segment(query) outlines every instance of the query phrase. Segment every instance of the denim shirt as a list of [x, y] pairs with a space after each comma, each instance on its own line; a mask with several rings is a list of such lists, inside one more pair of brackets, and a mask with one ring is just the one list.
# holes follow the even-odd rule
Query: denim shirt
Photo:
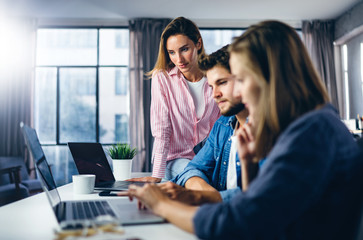
[[216, 204], [204, 204], [198, 210], [193, 219], [195, 234], [202, 239], [279, 239], [283, 240], [310, 239], [352, 239], [360, 213], [363, 190], [361, 186], [363, 179], [363, 157], [358, 146], [346, 127], [339, 118], [331, 104], [327, 104], [325, 107], [305, 114], [293, 122], [281, 133], [254, 181], [250, 185], [247, 191], [236, 194], [230, 201]]
[[241, 172], [239, 159], [236, 153], [237, 188], [233, 189], [226, 189], [227, 176], [228, 164], [231, 146], [231, 136], [233, 135], [233, 131], [237, 121], [235, 116], [228, 117], [222, 116], [215, 123], [207, 140], [204, 146], [185, 168], [184, 171], [179, 174], [173, 179], [171, 181], [176, 183], [179, 185], [184, 186], [186, 182], [189, 178], [197, 176], [205, 180], [209, 184], [215, 188], [220, 192], [223, 201], [227, 201], [233, 197], [236, 193], [241, 191]]

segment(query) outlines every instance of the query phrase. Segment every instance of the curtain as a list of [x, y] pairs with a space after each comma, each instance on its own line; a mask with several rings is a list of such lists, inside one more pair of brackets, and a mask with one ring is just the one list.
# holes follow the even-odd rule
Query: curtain
[[320, 75], [326, 86], [332, 102], [336, 109], [340, 109], [339, 104], [337, 90], [337, 84], [335, 72], [334, 53], [334, 48], [333, 44], [334, 40], [334, 21], [303, 21], [302, 26], [303, 40], [308, 51], [317, 70]]
[[34, 68], [35, 50], [35, 44], [37, 24], [35, 20], [31, 19], [6, 19], [0, 19], [0, 156], [25, 156], [28, 168], [30, 168], [29, 157], [24, 149], [24, 140], [20, 128], [20, 122], [30, 125], [32, 124], [32, 101]]
[[155, 63], [158, 55], [160, 37], [163, 30], [172, 19], [134, 19], [129, 21], [130, 41], [129, 77], [130, 81], [130, 141], [132, 147], [137, 147], [138, 152], [133, 161], [133, 171], [151, 171], [151, 160], [153, 139], [151, 134], [150, 125], [150, 113], [151, 91], [151, 80], [145, 76], [145, 73], [153, 69]]

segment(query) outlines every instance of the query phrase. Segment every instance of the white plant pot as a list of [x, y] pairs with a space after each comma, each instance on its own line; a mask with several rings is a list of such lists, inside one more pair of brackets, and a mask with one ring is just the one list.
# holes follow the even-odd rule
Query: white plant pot
[[130, 179], [131, 178], [132, 164], [132, 159], [112, 159], [113, 167], [113, 172], [115, 179], [119, 181], [122, 180]]

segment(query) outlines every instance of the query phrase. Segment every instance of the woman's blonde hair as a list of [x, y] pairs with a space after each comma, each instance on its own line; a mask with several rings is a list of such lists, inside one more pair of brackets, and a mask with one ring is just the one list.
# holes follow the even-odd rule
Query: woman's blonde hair
[[315, 69], [304, 45], [295, 30], [289, 26], [281, 22], [275, 21], [265, 21], [251, 27], [239, 37], [235, 38], [229, 49], [231, 53], [236, 54], [247, 59], [247, 66], [254, 74], [260, 88], [261, 92], [256, 116], [257, 120], [256, 133], [256, 159], [261, 159], [267, 156], [281, 132], [293, 121], [302, 115], [328, 102], [329, 98], [327, 91]]
[[184, 35], [194, 42], [194, 44], [197, 44], [199, 39], [201, 40], [201, 47], [198, 51], [198, 57], [204, 57], [205, 53], [203, 41], [199, 30], [196, 24], [190, 20], [186, 18], [182, 17], [178, 17], [171, 21], [165, 28], [162, 33], [160, 42], [159, 47], [159, 51], [157, 60], [153, 69], [145, 75], [150, 76], [156, 71], [162, 70], [165, 71], [170, 69], [175, 66], [171, 61], [168, 53], [166, 47], [166, 42], [170, 36], [173, 36], [179, 34]]

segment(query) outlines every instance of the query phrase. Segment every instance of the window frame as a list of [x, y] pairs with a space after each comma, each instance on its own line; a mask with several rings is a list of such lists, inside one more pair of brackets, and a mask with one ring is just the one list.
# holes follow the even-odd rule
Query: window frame
[[[95, 78], [96, 82], [96, 89], [95, 93], [96, 101], [96, 114], [95, 125], [96, 137], [95, 142], [100, 142], [100, 133], [99, 110], [99, 99], [100, 101], [99, 90], [100, 86], [99, 81], [99, 73], [100, 68], [124, 68], [129, 69], [129, 65], [100, 65], [100, 29], [125, 29], [129, 30], [128, 26], [79, 26], [81, 25], [73, 26], [65, 26], [61, 25], [57, 26], [40, 25], [36, 30], [43, 29], [93, 29], [97, 30], [97, 58], [96, 65], [48, 65], [40, 64], [38, 65], [35, 60], [34, 72], [36, 73], [37, 68], [56, 68], [56, 133], [55, 142], [41, 142], [41, 146], [58, 146], [67, 145], [67, 143], [60, 142], [60, 68], [96, 68], [96, 74]], [[102, 145], [111, 145], [116, 143], [116, 139], [115, 142], [106, 143], [102, 143]], [[34, 108], [36, 103], [34, 102]], [[35, 118], [33, 122], [36, 122]], [[36, 117], [34, 114], [34, 118]]]

